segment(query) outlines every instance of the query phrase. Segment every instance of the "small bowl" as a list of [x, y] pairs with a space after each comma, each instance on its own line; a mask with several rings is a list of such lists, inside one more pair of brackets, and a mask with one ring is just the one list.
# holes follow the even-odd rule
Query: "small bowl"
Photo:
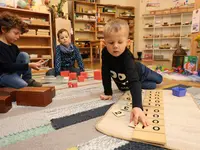
[[172, 93], [174, 96], [181, 97], [185, 96], [186, 92], [186, 88], [179, 87], [175, 87], [173, 88], [172, 89]]

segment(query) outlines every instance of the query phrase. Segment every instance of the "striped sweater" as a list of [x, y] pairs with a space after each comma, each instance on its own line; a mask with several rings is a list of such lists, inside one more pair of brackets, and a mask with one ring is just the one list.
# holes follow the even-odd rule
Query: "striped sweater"
[[79, 49], [74, 45], [73, 44], [74, 50], [72, 53], [64, 53], [60, 50], [60, 46], [59, 44], [56, 48], [55, 63], [55, 71], [56, 75], [60, 75], [60, 70], [61, 72], [63, 68], [74, 67], [75, 61], [77, 61], [79, 68], [82, 71], [84, 71], [84, 66], [81, 55], [80, 54]]

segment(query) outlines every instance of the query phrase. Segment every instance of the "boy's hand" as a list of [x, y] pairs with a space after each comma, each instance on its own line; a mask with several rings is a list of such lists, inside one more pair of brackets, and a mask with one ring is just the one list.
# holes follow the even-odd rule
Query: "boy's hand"
[[134, 123], [135, 127], [138, 123], [140, 121], [143, 125], [145, 127], [149, 125], [150, 125], [150, 124], [145, 116], [145, 115], [141, 108], [137, 107], [134, 107], [131, 112], [130, 121], [130, 122], [134, 121]]
[[43, 60], [41, 60], [35, 63], [29, 63], [29, 67], [36, 70], [40, 70], [39, 69], [42, 65]]
[[100, 95], [100, 99], [103, 100], [112, 100], [112, 95]]

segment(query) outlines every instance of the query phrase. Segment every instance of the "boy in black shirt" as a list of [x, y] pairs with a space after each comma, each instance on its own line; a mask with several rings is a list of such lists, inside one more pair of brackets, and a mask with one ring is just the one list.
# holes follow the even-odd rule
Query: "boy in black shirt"
[[28, 54], [24, 52], [20, 52], [18, 48], [15, 44], [12, 44], [15, 42], [19, 39], [21, 34], [28, 32], [27, 24], [26, 24], [17, 16], [7, 12], [3, 12], [0, 16], [0, 86], [6, 87], [19, 88], [30, 86], [40, 87], [42, 84], [32, 79], [31, 67], [32, 69], [38, 70], [41, 65], [42, 61], [41, 61], [34, 63], [30, 63], [29, 55]]
[[142, 88], [145, 89], [155, 89], [157, 84], [162, 83], [162, 76], [151, 70], [145, 66], [140, 63], [134, 61], [134, 58], [131, 52], [126, 48], [128, 40], [129, 31], [129, 27], [127, 22], [119, 19], [116, 19], [109, 22], [105, 25], [104, 31], [104, 35], [105, 43], [106, 47], [102, 51], [102, 77], [104, 89], [104, 95], [99, 96], [103, 100], [108, 100], [112, 99], [111, 76], [114, 81], [119, 89], [123, 91], [130, 90], [132, 97], [132, 102], [133, 108], [131, 112], [130, 122], [134, 121], [135, 126], [140, 120], [144, 126], [148, 126], [149, 124], [142, 110], [142, 96], [141, 92]]

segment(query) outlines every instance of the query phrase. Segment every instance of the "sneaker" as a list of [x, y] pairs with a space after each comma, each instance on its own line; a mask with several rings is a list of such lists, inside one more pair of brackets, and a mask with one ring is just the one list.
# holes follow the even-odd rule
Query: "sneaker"
[[42, 84], [41, 83], [34, 80], [35, 79], [30, 79], [27, 81], [28, 85], [28, 86], [35, 87], [42, 87]]

